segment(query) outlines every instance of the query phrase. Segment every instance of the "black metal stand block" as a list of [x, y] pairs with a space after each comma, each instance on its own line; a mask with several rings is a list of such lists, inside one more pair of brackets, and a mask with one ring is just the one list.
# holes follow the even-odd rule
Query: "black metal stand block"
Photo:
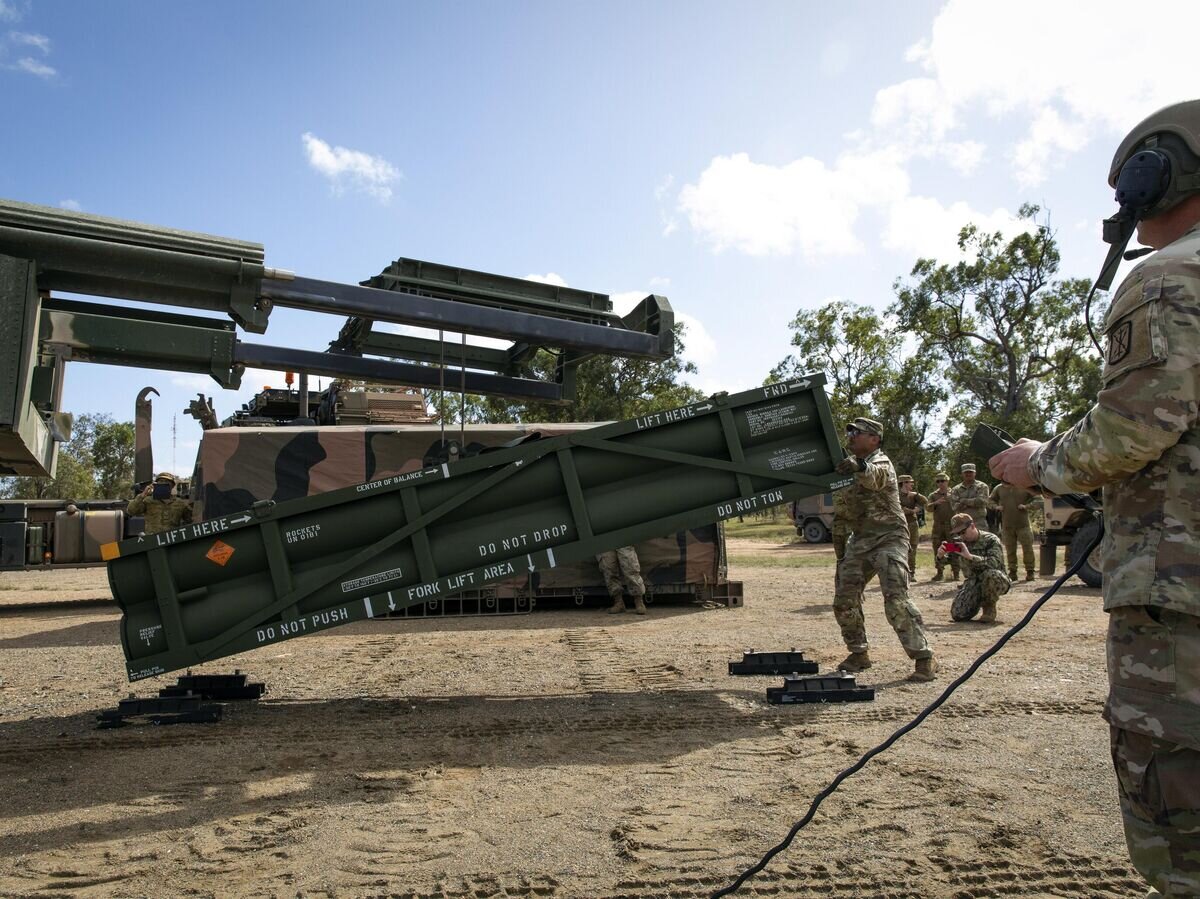
[[785, 677], [783, 687], [766, 689], [767, 701], [772, 704], [873, 701], [875, 694], [874, 688], [857, 686], [855, 676], [848, 674], [841, 673], [804, 677]]
[[120, 727], [133, 723], [133, 719], [145, 719], [145, 723], [164, 725], [180, 723], [210, 723], [220, 720], [222, 711], [219, 705], [203, 703], [200, 696], [141, 698], [131, 697], [120, 701], [117, 708], [102, 710], [97, 717], [97, 728], [104, 729]]
[[804, 653], [793, 649], [786, 652], [757, 652], [750, 650], [744, 652], [741, 662], [729, 662], [729, 675], [776, 675], [799, 674], [816, 674], [819, 668], [817, 663], [804, 658]]
[[236, 669], [233, 674], [219, 674], [193, 675], [190, 671], [179, 677], [175, 685], [160, 689], [159, 696], [165, 698], [193, 696], [207, 700], [232, 701], [236, 700], [259, 699], [265, 692], [265, 685], [261, 683], [246, 683], [247, 675]]

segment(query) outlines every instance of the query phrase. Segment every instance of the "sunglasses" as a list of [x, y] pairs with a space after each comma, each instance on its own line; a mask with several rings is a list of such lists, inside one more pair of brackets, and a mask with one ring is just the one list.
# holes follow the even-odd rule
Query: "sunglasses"
[[868, 432], [862, 430], [852, 426], [846, 428], [846, 435], [851, 437], [856, 436], [867, 434]]

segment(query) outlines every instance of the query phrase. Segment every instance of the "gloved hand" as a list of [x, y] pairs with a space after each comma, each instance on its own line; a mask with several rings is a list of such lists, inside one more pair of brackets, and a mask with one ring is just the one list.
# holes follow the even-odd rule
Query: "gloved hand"
[[836, 465], [835, 471], [841, 474], [850, 474], [856, 472], [865, 470], [865, 463], [855, 457], [850, 456], [843, 459]]

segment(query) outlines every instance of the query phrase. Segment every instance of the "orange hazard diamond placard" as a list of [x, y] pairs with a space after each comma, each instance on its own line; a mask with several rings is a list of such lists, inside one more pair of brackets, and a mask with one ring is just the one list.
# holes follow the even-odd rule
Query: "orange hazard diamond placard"
[[235, 551], [233, 547], [217, 539], [206, 554], [206, 558], [222, 567], [227, 563]]

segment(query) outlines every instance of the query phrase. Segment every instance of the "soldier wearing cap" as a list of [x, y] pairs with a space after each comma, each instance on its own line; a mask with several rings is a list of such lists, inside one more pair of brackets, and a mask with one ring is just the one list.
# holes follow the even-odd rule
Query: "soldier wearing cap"
[[142, 493], [129, 502], [126, 511], [129, 516], [142, 516], [144, 520], [144, 533], [148, 535], [160, 533], [191, 522], [192, 518], [192, 508], [190, 503], [174, 495], [176, 480], [174, 475], [168, 472], [162, 472], [156, 476], [154, 482], [146, 486]]
[[862, 606], [865, 584], [878, 573], [887, 617], [908, 656], [916, 662], [911, 680], [932, 681], [938, 667], [927, 638], [921, 614], [908, 597], [909, 570], [908, 566], [909, 530], [900, 501], [896, 472], [890, 460], [880, 449], [884, 430], [879, 422], [858, 417], [846, 428], [849, 455], [836, 466], [837, 472], [853, 476], [853, 483], [844, 489], [852, 533], [843, 559], [839, 562], [835, 586], [834, 613], [850, 655], [838, 666], [841, 670], [856, 672], [871, 667]]
[[980, 623], [992, 623], [996, 621], [996, 608], [999, 597], [1010, 591], [1011, 583], [1004, 570], [1004, 550], [1000, 539], [990, 532], [980, 530], [969, 513], [958, 513], [953, 516], [950, 527], [950, 540], [938, 547], [935, 554], [945, 557], [958, 555], [965, 572], [963, 584], [958, 588], [951, 607], [951, 618], [956, 621], [966, 621], [982, 610]]
[[[929, 508], [932, 512], [931, 544], [935, 549], [950, 538], [950, 524], [954, 513], [950, 496], [949, 477], [945, 472], [940, 471], [935, 474], [936, 489], [929, 495]], [[935, 552], [936, 573], [931, 581], [941, 581], [944, 577], [944, 568], [949, 563], [954, 581], [959, 579], [960, 566], [958, 557], [955, 553], [944, 559]]]
[[951, 504], [954, 513], [969, 513], [980, 531], [988, 531], [987, 520], [989, 489], [985, 483], [977, 480], [976, 467], [972, 462], [961, 465], [962, 482], [950, 491]]
[[[1108, 179], [1123, 206], [1113, 221], [1118, 248], [1121, 228], [1135, 223], [1139, 242], [1158, 251], [1134, 267], [1115, 292], [1103, 325], [1106, 341], [1100, 391], [1094, 406], [1077, 424], [1045, 443], [1024, 439], [989, 461], [994, 476], [1019, 487], [1041, 487], [1055, 493], [1087, 493], [1103, 487], [1104, 540], [1102, 562], [1104, 605], [1109, 614], [1107, 655], [1110, 690], [1105, 709], [1127, 843], [1133, 864], [1154, 888], [1150, 895], [1200, 896], [1200, 617], [1200, 99], [1160, 109], [1136, 126], [1117, 149]], [[1154, 176], [1143, 193], [1136, 183], [1148, 174]]]
[[1032, 491], [1002, 483], [992, 489], [989, 499], [990, 506], [1000, 513], [1001, 538], [1006, 550], [1008, 574], [1011, 581], [1017, 581], [1017, 548], [1019, 543], [1022, 550], [1022, 559], [1026, 574], [1025, 581], [1035, 580], [1035, 568], [1032, 533], [1029, 518], [1029, 504], [1037, 496]]
[[926, 509], [928, 505], [928, 499], [920, 493], [916, 492], [914, 478], [910, 475], [903, 475], [898, 478], [901, 505], [906, 517], [910, 540], [908, 560], [909, 564], [909, 578], [911, 582], [916, 580], [916, 557], [920, 534], [919, 509]]

